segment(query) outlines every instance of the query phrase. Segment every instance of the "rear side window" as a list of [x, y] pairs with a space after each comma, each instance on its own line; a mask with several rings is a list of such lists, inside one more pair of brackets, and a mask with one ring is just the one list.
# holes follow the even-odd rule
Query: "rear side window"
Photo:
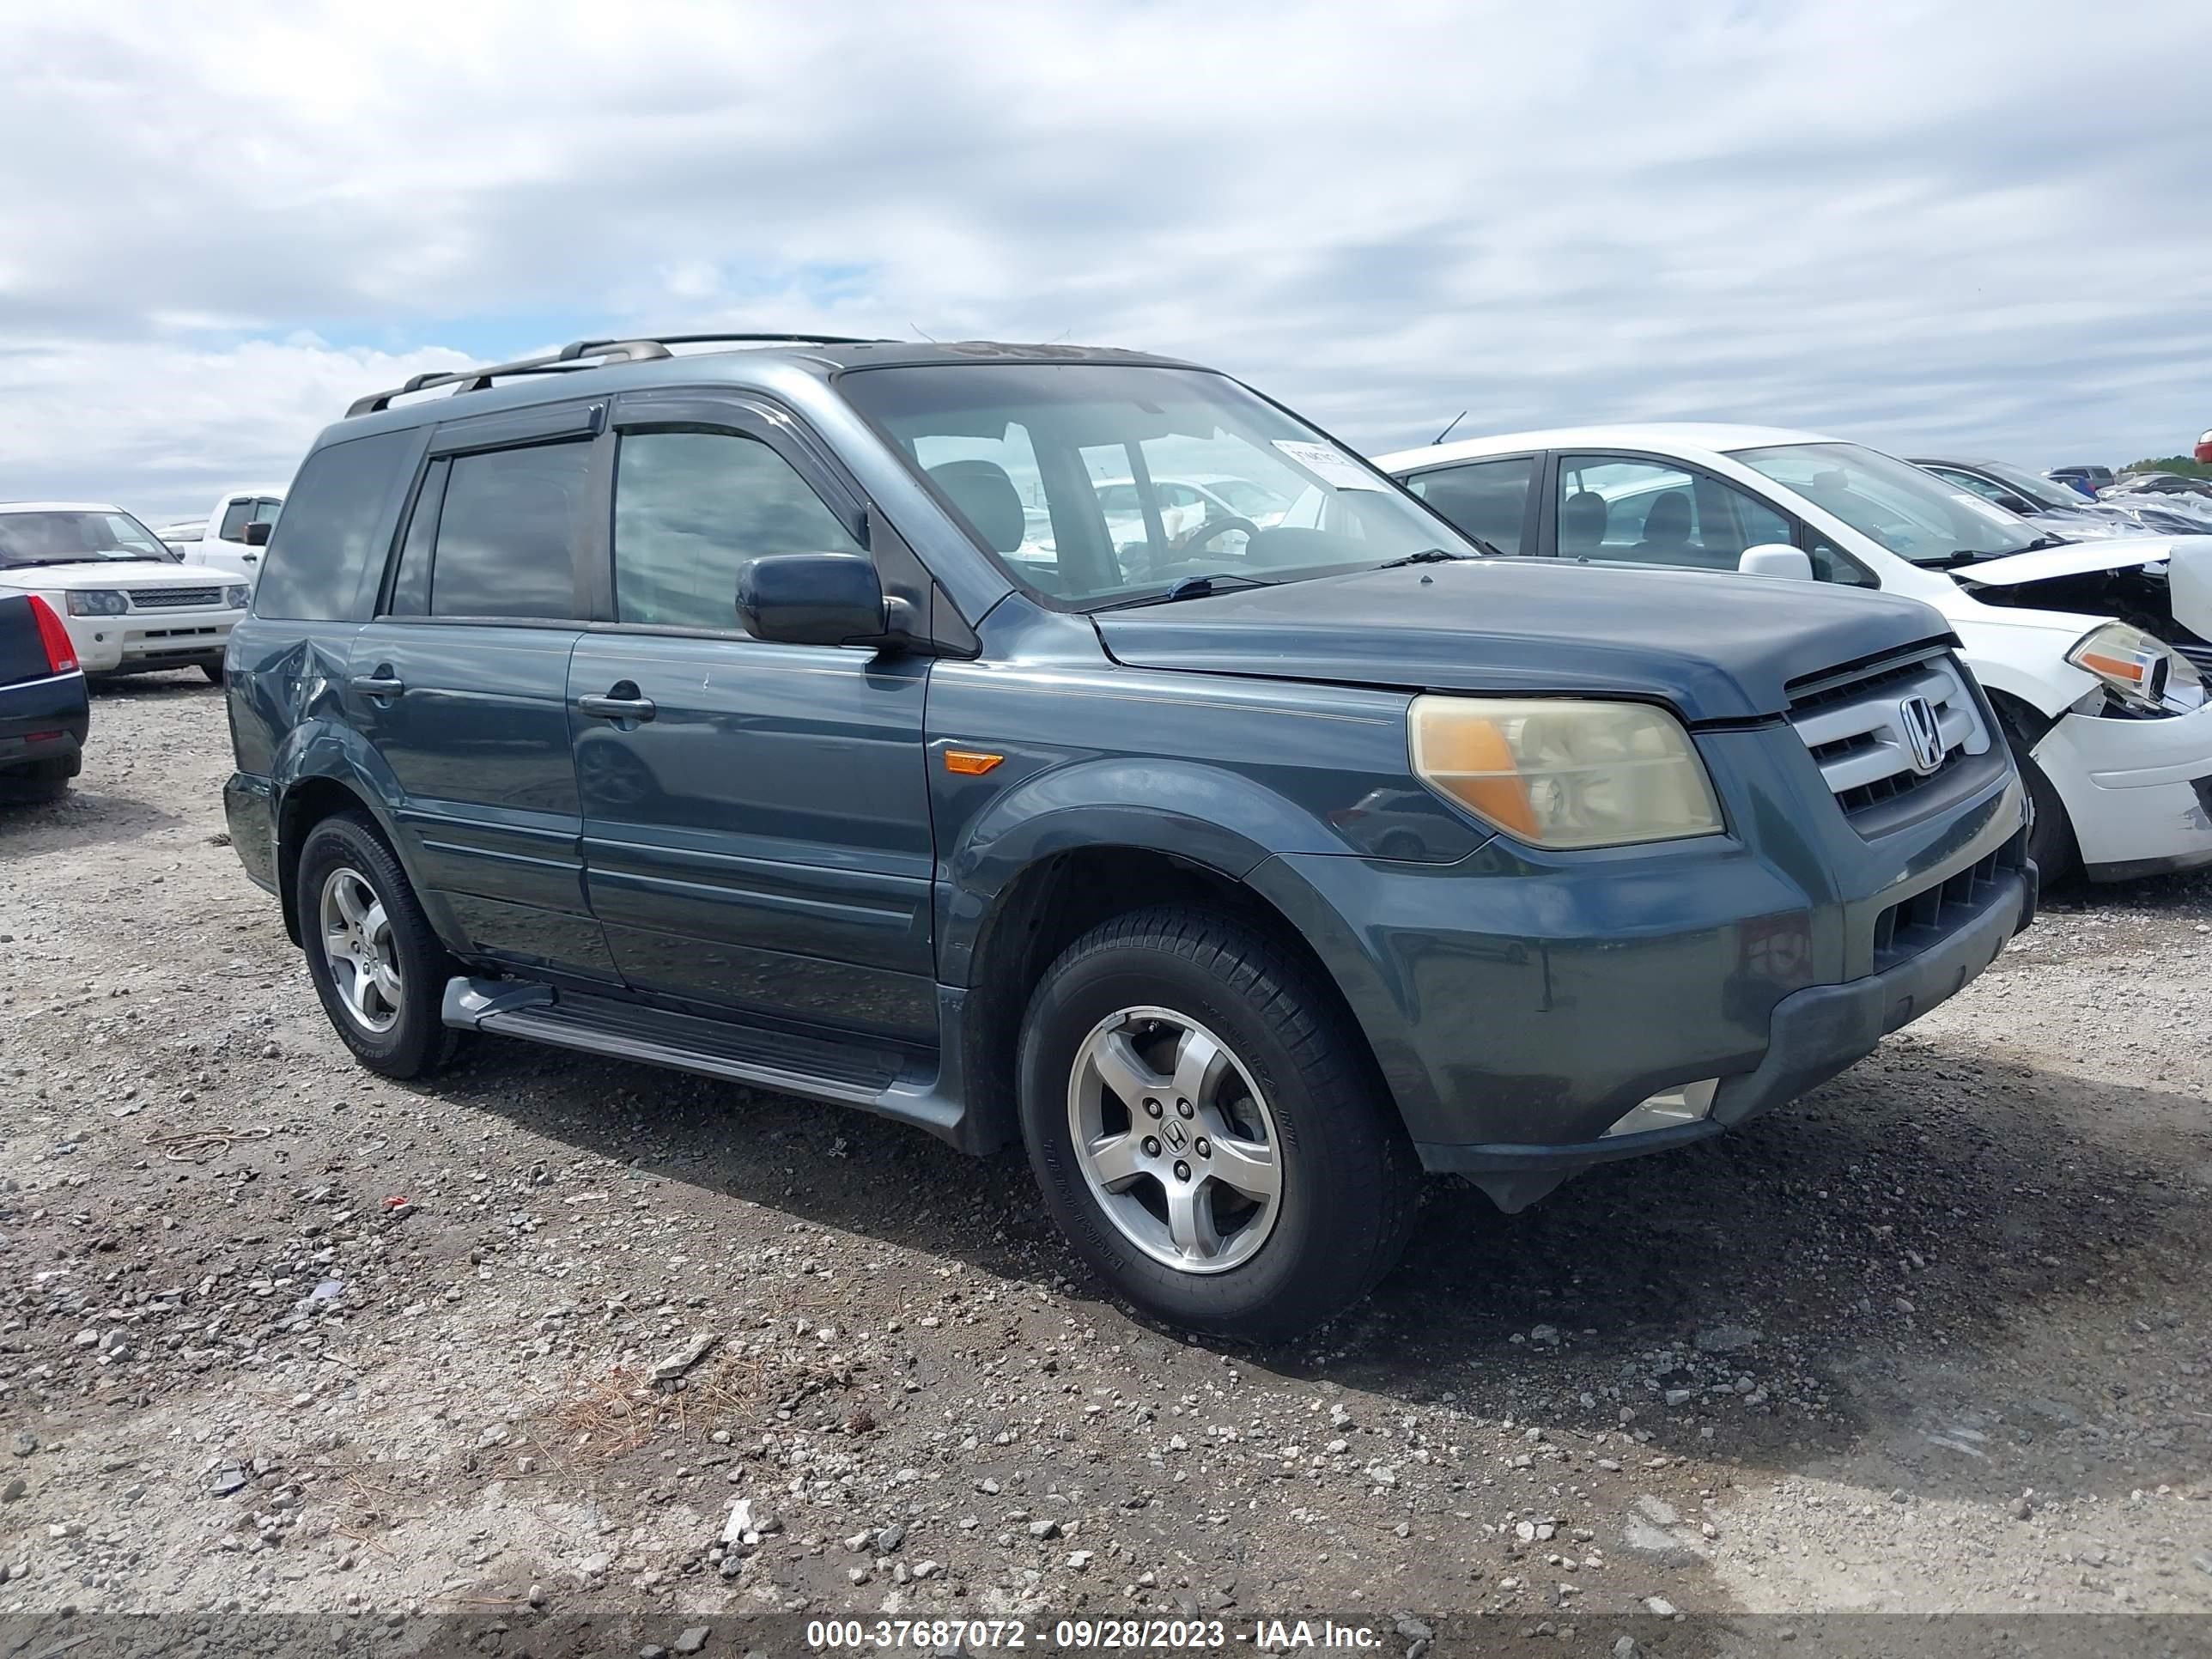
[[1407, 481], [1409, 489], [1457, 528], [1508, 554], [1522, 554], [1527, 503], [1534, 464], [1533, 458], [1522, 457], [1457, 465], [1418, 474]]
[[747, 559], [767, 555], [801, 552], [864, 553], [842, 523], [783, 458], [764, 442], [721, 433], [647, 432], [624, 435], [618, 453], [615, 502], [613, 559], [617, 618], [623, 623], [736, 631], [737, 569]]
[[[428, 612], [438, 617], [570, 619], [580, 615], [574, 583], [574, 539], [586, 487], [590, 444], [577, 441], [457, 455], [450, 461], [429, 575]], [[289, 528], [291, 511], [279, 523]]]
[[288, 496], [289, 504], [271, 537], [254, 595], [254, 612], [258, 617], [287, 620], [339, 621], [350, 619], [363, 571], [372, 562], [381, 567], [389, 529], [386, 514], [404, 466], [410, 471], [420, 435], [403, 429], [331, 444], [310, 454]]

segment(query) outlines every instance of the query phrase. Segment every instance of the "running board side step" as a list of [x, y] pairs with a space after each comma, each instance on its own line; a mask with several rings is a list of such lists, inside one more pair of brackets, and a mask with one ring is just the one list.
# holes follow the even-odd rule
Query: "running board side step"
[[[937, 1057], [864, 1041], [843, 1042], [729, 1020], [713, 1019], [532, 982], [456, 976], [445, 988], [441, 1017], [447, 1026], [522, 1038], [617, 1059], [675, 1068], [738, 1084], [860, 1109], [916, 1124], [964, 1151], [984, 1152], [953, 1079], [929, 1063]], [[949, 1012], [957, 1025], [957, 994]]]

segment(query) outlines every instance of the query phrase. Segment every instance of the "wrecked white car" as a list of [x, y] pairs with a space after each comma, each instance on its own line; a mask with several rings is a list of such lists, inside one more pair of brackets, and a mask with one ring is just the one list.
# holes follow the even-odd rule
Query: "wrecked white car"
[[1927, 601], [1946, 614], [1998, 712], [2037, 808], [2030, 851], [2049, 880], [2079, 864], [2093, 879], [2111, 880], [2212, 864], [2212, 719], [2202, 673], [2212, 671], [2212, 536], [2136, 536], [2073, 543], [1903, 460], [1850, 443], [1764, 428], [1661, 424], [1527, 433], [1461, 441], [1381, 457], [1378, 462], [1467, 532], [1506, 553], [1740, 570], [1894, 592]]

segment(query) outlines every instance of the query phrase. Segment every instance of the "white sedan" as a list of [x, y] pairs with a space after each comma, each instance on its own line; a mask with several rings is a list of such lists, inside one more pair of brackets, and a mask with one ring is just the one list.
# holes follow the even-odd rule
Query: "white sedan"
[[2093, 879], [2109, 880], [2212, 864], [2212, 715], [2199, 670], [2212, 670], [2212, 536], [2127, 537], [2074, 544], [1904, 461], [1862, 446], [1782, 429], [1660, 423], [1563, 429], [1476, 439], [1382, 456], [1377, 462], [1463, 530], [1507, 553], [1743, 571], [1898, 592], [1933, 605], [1953, 625], [1968, 663], [1988, 692], [2030, 787], [2037, 811], [2029, 850], [2049, 879], [2079, 862]]
[[0, 502], [0, 590], [41, 594], [65, 624], [84, 673], [94, 676], [198, 666], [210, 680], [220, 683], [228, 637], [250, 599], [246, 584], [233, 572], [179, 562], [178, 555], [130, 514], [102, 502]]

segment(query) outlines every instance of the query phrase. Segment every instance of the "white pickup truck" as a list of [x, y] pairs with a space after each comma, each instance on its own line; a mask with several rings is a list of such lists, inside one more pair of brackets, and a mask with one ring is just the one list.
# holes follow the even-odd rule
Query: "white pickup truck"
[[250, 586], [258, 578], [262, 549], [282, 508], [286, 488], [283, 484], [234, 487], [220, 495], [205, 520], [196, 526], [188, 521], [163, 527], [161, 540], [192, 562], [224, 569], [242, 576]]

